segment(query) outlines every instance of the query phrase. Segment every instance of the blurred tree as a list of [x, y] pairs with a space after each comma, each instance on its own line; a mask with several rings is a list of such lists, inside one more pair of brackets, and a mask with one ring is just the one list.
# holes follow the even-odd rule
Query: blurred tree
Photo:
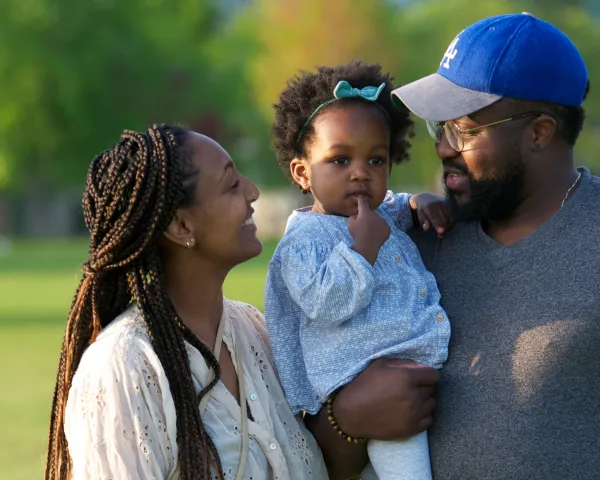
[[[228, 46], [222, 54], [245, 64], [246, 74], [242, 82], [244, 91], [250, 88], [254, 97], [247, 105], [247, 109], [238, 109], [240, 135], [254, 139], [253, 148], [248, 150], [248, 160], [256, 159], [256, 178], [271, 184], [280, 182], [282, 177], [269, 148], [268, 126], [272, 119], [272, 105], [288, 79], [301, 69], [313, 70], [319, 64], [337, 65], [354, 58], [380, 62], [383, 68], [392, 72], [398, 84], [403, 84], [434, 72], [450, 41], [466, 26], [485, 17], [524, 10], [522, 3], [506, 0], [485, 0], [478, 2], [467, 0], [434, 0], [407, 2], [344, 0], [306, 0], [302, 2], [291, 0], [257, 0], [236, 18], [227, 34]], [[600, 68], [599, 23], [586, 16], [586, 11], [576, 6], [562, 7], [541, 2], [527, 6], [532, 13], [550, 21], [568, 33], [581, 50], [593, 79]], [[417, 188], [436, 188], [440, 163], [422, 122], [417, 119], [417, 135], [413, 140], [412, 161], [394, 170], [392, 180], [394, 184]], [[590, 118], [576, 151], [582, 162], [600, 170], [600, 160], [595, 157], [600, 141], [594, 134], [594, 122], [600, 116], [598, 96], [593, 90], [586, 104]]]
[[208, 61], [200, 44], [213, 34], [214, 10], [211, 1], [181, 0], [174, 1], [160, 0], [5, 0], [0, 7], [0, 168], [0, 187], [81, 184], [92, 156], [116, 141], [121, 130], [143, 128], [153, 121], [185, 121], [202, 111], [210, 110], [214, 98], [206, 94], [212, 81], [207, 77]]
[[[288, 79], [302, 69], [312, 70], [319, 64], [337, 65], [354, 58], [380, 62], [385, 70], [391, 71], [400, 85], [435, 71], [450, 41], [460, 30], [477, 20], [491, 15], [527, 10], [555, 24], [569, 34], [585, 56], [592, 80], [600, 74], [600, 24], [577, 5], [566, 6], [557, 1], [527, 3], [508, 0], [426, 0], [406, 2], [347, 0], [256, 0], [247, 4], [224, 26], [215, 0], [4, 0], [0, 5], [0, 145], [0, 188], [28, 186], [30, 192], [42, 185], [80, 185], [92, 156], [116, 140], [122, 128], [142, 129], [153, 121], [182, 122], [216, 137], [227, 147], [244, 172], [261, 184], [278, 185], [284, 180], [272, 153], [269, 128], [272, 117], [272, 105]], [[434, 188], [439, 162], [421, 121], [417, 121], [417, 135], [413, 140], [412, 162], [394, 170], [393, 181], [397, 186]], [[576, 152], [582, 162], [600, 171], [598, 123], [600, 116], [600, 91], [592, 90], [586, 106], [590, 117]]]
[[[436, 71], [443, 55], [452, 39], [464, 28], [480, 19], [495, 15], [523, 11], [523, 3], [506, 0], [490, 0], [475, 2], [468, 0], [430, 0], [412, 4], [410, 8], [399, 11], [395, 45], [404, 60], [401, 70], [395, 71], [396, 77], [401, 85]], [[539, 18], [549, 21], [568, 34], [581, 52], [587, 65], [591, 79], [598, 78], [600, 74], [600, 23], [589, 16], [585, 10], [574, 6], [564, 7], [548, 2], [538, 5], [530, 5], [529, 11]], [[600, 116], [600, 92], [593, 89], [584, 105], [588, 114], [588, 120], [576, 148], [577, 161], [589, 166], [596, 172], [600, 172], [600, 159], [596, 152], [600, 151], [600, 137], [598, 131]], [[417, 135], [413, 142], [412, 156], [413, 160], [407, 168], [416, 178], [420, 178], [428, 188], [433, 188], [440, 169], [433, 145], [424, 127], [424, 122], [417, 120], [418, 126]]]
[[[384, 0], [374, 0], [367, 2], [360, 0], [305, 0], [301, 2], [293, 0], [257, 0], [246, 8], [236, 19], [228, 33], [229, 45], [227, 56], [233, 51], [234, 59], [240, 56], [235, 52], [241, 49], [250, 55], [245, 58], [247, 73], [243, 87], [251, 90], [253, 98], [246, 113], [247, 121], [240, 125], [245, 137], [259, 140], [258, 144], [249, 140], [253, 147], [249, 153], [255, 155], [259, 152], [260, 163], [253, 172], [256, 178], [265, 184], [280, 184], [283, 178], [270, 147], [269, 127], [273, 117], [272, 105], [290, 78], [302, 69], [311, 70], [322, 64], [337, 65], [355, 58], [361, 58], [367, 61], [379, 61], [385, 69], [391, 70], [400, 62], [393, 47], [394, 33], [393, 8]], [[240, 150], [239, 155], [243, 158], [245, 152]]]

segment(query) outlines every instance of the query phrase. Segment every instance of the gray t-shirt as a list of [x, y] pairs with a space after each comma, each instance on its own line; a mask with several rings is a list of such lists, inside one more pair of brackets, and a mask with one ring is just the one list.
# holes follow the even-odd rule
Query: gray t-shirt
[[427, 267], [436, 277], [442, 296], [441, 304], [448, 314], [452, 329], [448, 360], [443, 369], [438, 392], [435, 424], [429, 431], [432, 462], [435, 480], [462, 480], [529, 479], [533, 480], [600, 479], [600, 302], [600, 178], [592, 176], [587, 169], [581, 169], [582, 179], [574, 194], [554, 216], [528, 237], [511, 246], [503, 246], [486, 235], [477, 222], [460, 224], [441, 242], [432, 235], [413, 233]]

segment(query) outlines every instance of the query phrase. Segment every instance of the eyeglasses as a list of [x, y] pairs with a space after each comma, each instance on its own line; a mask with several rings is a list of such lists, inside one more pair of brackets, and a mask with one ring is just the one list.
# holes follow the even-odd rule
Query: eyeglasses
[[483, 125], [468, 129], [461, 130], [453, 121], [448, 121], [444, 123], [426, 120], [426, 122], [429, 133], [437, 145], [440, 142], [443, 134], [445, 134], [450, 146], [455, 150], [459, 152], [463, 151], [465, 147], [465, 140], [464, 135], [468, 135], [484, 128], [523, 118], [530, 116], [539, 116], [544, 114], [535, 112], [531, 112]]

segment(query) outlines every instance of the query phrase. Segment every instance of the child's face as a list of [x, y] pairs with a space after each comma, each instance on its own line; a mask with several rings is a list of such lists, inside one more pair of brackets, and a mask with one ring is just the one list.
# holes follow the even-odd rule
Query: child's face
[[357, 214], [358, 196], [365, 195], [372, 210], [376, 208], [383, 202], [387, 191], [390, 171], [390, 130], [381, 112], [377, 112], [377, 107], [357, 103], [339, 108], [334, 108], [326, 111], [315, 119], [314, 124], [315, 133], [308, 149], [307, 159], [294, 159], [290, 165], [292, 174], [297, 183], [303, 187], [309, 187], [315, 199], [313, 211], [330, 214], [349, 216]]

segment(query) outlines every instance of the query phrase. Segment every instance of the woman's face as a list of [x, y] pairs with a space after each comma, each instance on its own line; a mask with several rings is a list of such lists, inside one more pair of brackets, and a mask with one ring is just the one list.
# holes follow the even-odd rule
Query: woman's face
[[237, 171], [229, 154], [216, 142], [208, 137], [191, 131], [186, 139], [185, 149], [189, 151], [193, 168], [198, 172], [196, 178], [196, 203], [178, 211], [178, 216], [185, 220], [195, 241], [193, 249], [199, 255], [212, 263], [228, 268], [232, 267], [258, 255], [262, 252], [262, 245], [256, 234], [257, 230], [252, 216], [254, 212], [252, 204], [259, 197], [259, 191], [253, 183]]

